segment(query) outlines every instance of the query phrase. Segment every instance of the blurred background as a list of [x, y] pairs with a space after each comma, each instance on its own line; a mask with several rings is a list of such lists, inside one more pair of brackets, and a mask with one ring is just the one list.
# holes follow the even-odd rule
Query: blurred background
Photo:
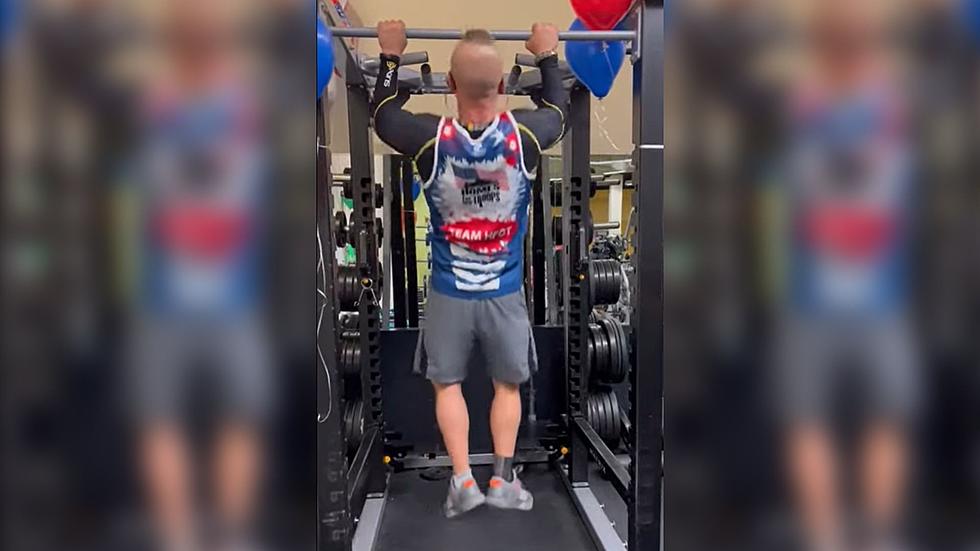
[[311, 548], [314, 536], [313, 268], [314, 202], [313, 5], [302, 0], [144, 0], [3, 1], [1, 18], [3, 63], [2, 309], [3, 507], [2, 549], [206, 549]]
[[[977, 88], [980, 9], [974, 0], [675, 0], [668, 3], [666, 219], [666, 546], [670, 549], [975, 549], [980, 542], [980, 339], [980, 207]], [[203, 534], [208, 549], [310, 548], [314, 536], [313, 311], [314, 157], [312, 5], [302, 0], [7, 0], [0, 15], [3, 64], [2, 290], [0, 321], [4, 549], [189, 549], [191, 534]], [[629, 71], [624, 69], [608, 101], [595, 102], [593, 154], [630, 151]], [[413, 26], [459, 27], [477, 17], [432, 2], [358, 2], [365, 24], [402, 16]], [[564, 2], [496, 2], [492, 10], [507, 15], [498, 27], [519, 28], [539, 18], [567, 25], [572, 11]], [[443, 101], [424, 98], [419, 110], [452, 111]], [[343, 152], [344, 128], [333, 125], [334, 147]]]
[[976, 397], [980, 391], [978, 217], [977, 3], [957, 0], [888, 1], [690, 0], [668, 4], [666, 287], [666, 535], [667, 549], [974, 549], [980, 542], [980, 427]]

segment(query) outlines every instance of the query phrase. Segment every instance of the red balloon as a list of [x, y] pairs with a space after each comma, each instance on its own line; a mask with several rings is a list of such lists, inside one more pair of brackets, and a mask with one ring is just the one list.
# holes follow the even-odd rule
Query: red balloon
[[572, 8], [580, 20], [591, 30], [611, 30], [626, 16], [633, 4], [634, 0], [571, 0]]

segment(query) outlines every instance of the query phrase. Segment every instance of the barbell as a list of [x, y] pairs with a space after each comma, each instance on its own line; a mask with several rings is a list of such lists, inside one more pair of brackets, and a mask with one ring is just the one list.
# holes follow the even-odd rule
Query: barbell
[[[636, 39], [637, 33], [631, 30], [611, 30], [607, 31], [564, 31], [559, 33], [559, 41], [632, 41]], [[458, 40], [462, 38], [465, 30], [408, 28], [405, 36], [410, 39], [449, 40]], [[367, 27], [329, 27], [335, 37], [350, 38], [376, 38], [378, 34], [377, 28]], [[494, 39], [504, 41], [527, 41], [533, 34], [529, 31], [497, 30], [488, 32]]]

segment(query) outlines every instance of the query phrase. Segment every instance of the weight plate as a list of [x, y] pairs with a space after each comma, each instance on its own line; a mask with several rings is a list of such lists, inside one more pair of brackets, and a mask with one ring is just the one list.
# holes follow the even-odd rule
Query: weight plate
[[617, 262], [615, 262], [612, 267], [613, 273], [613, 281], [611, 291], [613, 304], [619, 302], [622, 285], [622, 266]]
[[599, 305], [604, 304], [604, 299], [605, 275], [603, 261], [597, 260], [592, 263], [594, 271], [594, 276], [592, 288], [593, 290], [593, 304]]
[[609, 270], [610, 274], [609, 293], [610, 304], [616, 304], [619, 300], [621, 284], [621, 269], [620, 265], [616, 260], [610, 261]]
[[343, 211], [339, 211], [334, 214], [334, 229], [335, 239], [337, 247], [342, 247], [347, 243], [348, 237], [348, 220], [346, 215]]
[[346, 310], [352, 309], [357, 298], [354, 294], [353, 287], [354, 280], [356, 280], [356, 268], [351, 266], [340, 266], [337, 273], [338, 293], [338, 298], [341, 309]]
[[600, 408], [602, 412], [602, 431], [599, 436], [608, 443], [612, 436], [611, 431], [611, 425], [610, 421], [611, 413], [609, 398], [609, 391], [604, 391], [600, 396]]
[[347, 342], [342, 340], [341, 343], [340, 357], [341, 369], [344, 374], [348, 374], [349, 370], [348, 349]]
[[621, 383], [625, 377], [625, 365], [624, 350], [625, 344], [618, 320], [607, 318], [602, 321], [603, 328], [610, 343], [610, 366], [606, 382], [614, 384]]
[[353, 429], [352, 416], [353, 412], [352, 408], [353, 402], [348, 402], [345, 406], [343, 420], [344, 435], [349, 447], [351, 446]]
[[616, 351], [615, 343], [609, 334], [607, 318], [600, 321], [600, 331], [608, 347], [607, 354], [607, 362], [604, 369], [600, 374], [600, 378], [602, 382], [611, 382], [615, 368]]
[[620, 381], [625, 380], [629, 372], [630, 368], [629, 341], [624, 327], [617, 319], [613, 326], [616, 331], [618, 340], [620, 341], [620, 350], [621, 372]]
[[360, 371], [359, 357], [359, 341], [352, 340], [347, 342], [348, 353], [348, 374], [355, 375]]
[[609, 383], [619, 383], [623, 382], [622, 377], [622, 358], [620, 355], [620, 348], [622, 345], [616, 332], [616, 325], [617, 321], [611, 318], [607, 318], [605, 323], [606, 335], [609, 339]]
[[607, 304], [615, 304], [618, 300], [618, 289], [615, 275], [618, 268], [618, 263], [615, 261], [607, 261], [606, 266], [607, 278], [605, 291]]
[[596, 266], [596, 276], [597, 282], [595, 296], [596, 304], [615, 304], [619, 298], [619, 286], [620, 284], [618, 275], [619, 265], [617, 261], [613, 260], [600, 260], [595, 262]]
[[348, 344], [348, 351], [349, 373], [353, 375], [357, 374], [359, 371], [358, 353], [359, 349], [359, 342], [355, 341], [350, 341]]
[[621, 424], [620, 420], [621, 414], [618, 403], [618, 397], [614, 392], [610, 391], [607, 396], [607, 398], [609, 405], [609, 426], [610, 430], [609, 434], [610, 438], [609, 438], [611, 446], [618, 446], [621, 434]]
[[597, 291], [596, 293], [597, 285], [597, 272], [595, 262], [590, 262], [588, 266], [588, 282], [589, 300], [589, 304], [594, 305], [596, 304]]
[[608, 325], [608, 320], [604, 319], [601, 323], [601, 333], [606, 345], [606, 369], [604, 373], [604, 378], [607, 382], [611, 382], [614, 377], [613, 373], [615, 369], [616, 353], [615, 345], [609, 335], [608, 331], [605, 326]]
[[363, 438], [365, 421], [364, 408], [364, 404], [362, 401], [358, 401], [356, 406], [354, 420], [355, 426], [354, 435], [359, 445]]
[[592, 405], [591, 396], [588, 396], [584, 401], [585, 410], [584, 412], [586, 420], [588, 421], [590, 425], [593, 423], [594, 414], [592, 410]]
[[344, 418], [344, 429], [348, 446], [351, 451], [356, 450], [363, 438], [365, 418], [364, 417], [363, 402], [360, 400], [354, 400], [346, 403]]
[[609, 405], [607, 412], [608, 434], [610, 442], [614, 442], [618, 441], [618, 432], [616, 429], [619, 418], [619, 413], [616, 404], [615, 392], [611, 391], [606, 395], [606, 400]]
[[593, 325], [589, 325], [590, 328], [588, 336], [587, 345], [589, 358], [589, 362], [590, 366], [594, 369], [596, 360], [596, 345], [594, 335]]
[[603, 424], [602, 413], [602, 390], [596, 390], [596, 392], [590, 395], [589, 398], [592, 402], [592, 428], [598, 433], [600, 438], [605, 428]]
[[358, 415], [357, 410], [360, 403], [359, 401], [352, 403], [350, 421], [350, 428], [349, 445], [352, 450], [355, 450], [359, 447], [361, 438], [358, 434]]
[[595, 415], [594, 402], [593, 395], [589, 395], [585, 401], [586, 410], [585, 415], [590, 425], [594, 426], [595, 422]]
[[596, 395], [597, 401], [597, 408], [599, 419], [597, 430], [600, 437], [604, 440], [608, 441], [610, 436], [609, 432], [608, 409], [608, 405], [606, 396], [608, 391], [604, 388], [600, 393]]
[[618, 301], [618, 298], [615, 285], [614, 268], [615, 261], [607, 261], [609, 260], [603, 262], [604, 279], [603, 296], [603, 300], [605, 304], [613, 304]]
[[595, 337], [597, 344], [597, 365], [594, 372], [597, 380], [602, 381], [606, 379], [610, 365], [610, 355], [609, 342], [604, 333], [601, 323], [596, 327]]
[[350, 356], [349, 343], [345, 340], [341, 340], [341, 351], [340, 358], [342, 372], [345, 374], [351, 374], [350, 365], [350, 361], [349, 354]]
[[593, 354], [591, 355], [590, 372], [590, 376], [596, 377], [601, 376], [601, 372], [603, 368], [601, 364], [602, 360], [600, 348], [601, 344], [598, 336], [599, 328], [597, 324], [589, 324], [589, 338], [593, 348]]
[[593, 415], [591, 405], [591, 396], [585, 398], [584, 403], [584, 414], [587, 421], [591, 424]]
[[600, 305], [601, 291], [601, 272], [597, 261], [592, 261], [590, 264], [590, 298], [592, 306], [596, 306]]
[[595, 393], [589, 396], [590, 417], [589, 415], [590, 424], [596, 432], [599, 432], [601, 420], [599, 414], [598, 397]]
[[604, 378], [604, 374], [608, 367], [608, 341], [603, 338], [601, 325], [595, 324], [590, 327], [590, 332], [596, 344], [596, 360], [592, 369], [593, 381], [598, 382]]

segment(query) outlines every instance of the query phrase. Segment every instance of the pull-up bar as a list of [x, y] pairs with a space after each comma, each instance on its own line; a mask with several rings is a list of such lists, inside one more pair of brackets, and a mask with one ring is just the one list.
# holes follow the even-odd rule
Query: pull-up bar
[[[559, 32], [559, 39], [563, 41], [633, 41], [636, 37], [635, 31], [629, 30], [612, 30], [610, 31], [569, 31]], [[406, 36], [410, 39], [457, 40], [462, 38], [464, 32], [460, 30], [431, 29], [410, 29], [406, 29]], [[331, 27], [332, 34], [337, 37], [366, 38], [377, 37], [377, 29], [368, 27]], [[531, 31], [488, 31], [496, 40], [509, 41], [525, 41], [531, 37]]]

